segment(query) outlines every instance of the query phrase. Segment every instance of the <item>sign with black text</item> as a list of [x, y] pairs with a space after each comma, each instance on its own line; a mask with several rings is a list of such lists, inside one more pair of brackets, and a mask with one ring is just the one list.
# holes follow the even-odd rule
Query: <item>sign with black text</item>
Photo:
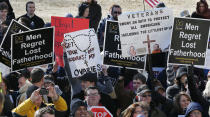
[[97, 72], [102, 70], [101, 66], [102, 62], [102, 58], [100, 54], [99, 46], [96, 34], [95, 33], [94, 29], [84, 29], [86, 30], [82, 30], [64, 34], [64, 39], [67, 56], [68, 62], [69, 60], [69, 64], [71, 71], [72, 77], [78, 77], [83, 75], [88, 72]]
[[0, 59], [0, 63], [1, 62], [7, 66], [10, 67], [11, 65], [11, 35], [14, 34], [19, 33], [30, 30], [30, 29], [23, 25], [19, 23], [15, 20], [12, 20], [12, 21], [9, 26], [7, 32], [6, 32], [2, 42], [1, 45]]
[[31, 67], [46, 64], [53, 63], [54, 59], [54, 27], [50, 27], [48, 28], [43, 28], [31, 31], [15, 34], [12, 35], [12, 49], [11, 53], [12, 57], [11, 62], [12, 63], [11, 67], [12, 71], [19, 70], [27, 67]]
[[130, 68], [139, 69], [144, 69], [145, 67], [145, 55], [134, 56], [126, 57], [122, 57], [121, 47], [120, 40], [119, 31], [118, 22], [114, 21], [108, 21], [106, 22], [105, 37], [104, 50], [104, 54], [103, 63], [107, 65], [116, 66], [126, 67]]
[[134, 12], [122, 13], [124, 14], [119, 15], [118, 19], [120, 36], [122, 52], [122, 56], [125, 57], [140, 55], [151, 54], [165, 52], [165, 50], [167, 50], [170, 43], [171, 33], [172, 33], [173, 19], [173, 13], [172, 9], [166, 8], [157, 8], [155, 9], [146, 11]]
[[177, 64], [189, 64], [193, 63], [195, 65], [200, 65], [204, 66], [205, 64], [206, 54], [207, 48], [207, 44], [209, 36], [210, 21], [208, 20], [195, 19], [187, 18], [175, 18], [174, 20], [174, 24], [172, 37], [170, 50], [169, 55], [168, 63]]

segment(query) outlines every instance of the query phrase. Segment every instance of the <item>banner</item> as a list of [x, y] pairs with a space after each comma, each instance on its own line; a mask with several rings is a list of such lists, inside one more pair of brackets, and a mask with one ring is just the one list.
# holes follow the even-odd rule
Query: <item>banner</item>
[[12, 63], [11, 67], [12, 71], [14, 71], [22, 69], [27, 67], [31, 67], [46, 64], [53, 63], [54, 59], [54, 46], [53, 48], [54, 42], [54, 27], [50, 27], [48, 28], [36, 29], [36, 30], [15, 34], [12, 35], [12, 56], [11, 63]]
[[158, 9], [154, 9], [150, 11], [138, 12], [125, 13], [121, 15], [118, 17], [119, 21], [119, 26], [121, 43], [122, 51], [122, 56], [125, 57], [140, 55], [156, 53], [160, 53], [168, 48], [170, 41], [172, 31], [173, 21], [173, 13], [172, 9], [164, 8], [159, 9], [158, 7]]
[[3, 40], [1, 44], [0, 60], [0, 62], [1, 62], [6, 65], [6, 66], [11, 67], [11, 35], [14, 34], [19, 33], [30, 30], [30, 29], [23, 25], [19, 23], [15, 20], [12, 20], [12, 21], [9, 26], [7, 31], [4, 36]]
[[72, 77], [78, 77], [84, 75], [85, 73], [90, 71], [93, 72], [101, 71], [102, 57], [101, 58], [98, 42], [97, 37], [95, 33], [94, 29], [84, 29], [86, 30], [75, 31], [77, 32], [68, 33], [64, 35], [64, 39], [67, 56], [68, 62], [69, 60], [69, 64], [71, 71]]
[[63, 59], [63, 47], [61, 46], [61, 42], [62, 43], [64, 38], [64, 34], [67, 33], [89, 28], [89, 19], [74, 18], [58, 17], [52, 16], [51, 19], [51, 25], [54, 26], [55, 26], [55, 44], [54, 46], [55, 50], [56, 60], [60, 66], [64, 66]]
[[206, 20], [197, 19], [185, 18], [175, 18], [174, 20], [174, 24], [172, 37], [170, 50], [169, 55], [168, 63], [177, 64], [189, 64], [193, 63], [195, 65], [200, 65], [204, 66], [205, 64], [206, 53], [209, 35], [209, 33], [210, 21]]
[[140, 69], [144, 69], [145, 67], [145, 56], [143, 55], [139, 56], [127, 57], [122, 57], [121, 54], [121, 48], [119, 32], [118, 22], [114, 21], [108, 21], [106, 22], [105, 37], [104, 50], [104, 54], [103, 63], [107, 65], [116, 66], [126, 67], [131, 68]]

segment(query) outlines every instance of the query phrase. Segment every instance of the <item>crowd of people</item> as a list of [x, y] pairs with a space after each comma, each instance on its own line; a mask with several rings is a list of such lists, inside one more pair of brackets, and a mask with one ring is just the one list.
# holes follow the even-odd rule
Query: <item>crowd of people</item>
[[[35, 67], [32, 69], [26, 68], [19, 71], [7, 73], [3, 73], [0, 82], [0, 116], [17, 117], [70, 117], [93, 117], [94, 113], [89, 109], [94, 106], [104, 106], [115, 117], [209, 117], [210, 113], [209, 107], [210, 105], [210, 73], [208, 69], [202, 69], [192, 66], [170, 65], [166, 66], [156, 79], [151, 69], [147, 69], [143, 72], [138, 70], [115, 67], [111, 67], [103, 65], [101, 73], [96, 73], [88, 72], [82, 76], [77, 78], [72, 78], [70, 67], [67, 58], [67, 54], [64, 52], [63, 58], [65, 66], [61, 67], [57, 63], [49, 64], [47, 70], [40, 67]], [[106, 18], [102, 19], [102, 14], [101, 7], [96, 0], [86, 0], [79, 5], [77, 18], [86, 18], [90, 20], [90, 28], [94, 28], [97, 33], [100, 50], [103, 51], [105, 26], [107, 20], [118, 21], [118, 16], [123, 13], [120, 5], [115, 4], [111, 6], [110, 13]], [[36, 29], [49, 26], [51, 23], [45, 23], [44, 20], [35, 14], [35, 4], [32, 0], [26, 3], [26, 14], [16, 18], [9, 0], [0, 0], [0, 42], [1, 42], [12, 19], [14, 19], [31, 29]], [[206, 1], [204, 0], [197, 1], [196, 11], [186, 17], [210, 19], [210, 10]], [[152, 53], [160, 53], [159, 45], [155, 45], [156, 51]], [[164, 3], [160, 3], [157, 7], [166, 7]], [[65, 17], [73, 17], [70, 13]], [[158, 58], [150, 58], [154, 60]], [[151, 66], [151, 62], [149, 62], [149, 66]]]

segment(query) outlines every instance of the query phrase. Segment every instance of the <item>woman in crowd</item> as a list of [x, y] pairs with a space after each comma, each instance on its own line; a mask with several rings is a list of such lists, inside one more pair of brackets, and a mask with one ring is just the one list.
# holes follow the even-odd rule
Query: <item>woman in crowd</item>
[[210, 10], [208, 9], [208, 5], [206, 1], [207, 0], [199, 0], [201, 1], [197, 2], [196, 11], [192, 13], [191, 17], [195, 18], [199, 18], [210, 19]]
[[147, 117], [148, 117], [149, 107], [149, 105], [145, 102], [138, 102], [131, 104], [122, 114], [123, 116], [121, 117], [135, 117], [139, 116], [142, 117], [140, 116]]
[[181, 92], [175, 96], [174, 103], [174, 107], [175, 107], [170, 114], [170, 117], [177, 117], [179, 115], [184, 115], [187, 108], [187, 107], [191, 101], [190, 96], [184, 92]]
[[88, 18], [89, 12], [89, 8], [88, 4], [84, 3], [82, 3], [79, 7], [79, 11], [78, 16], [75, 17], [77, 18]]

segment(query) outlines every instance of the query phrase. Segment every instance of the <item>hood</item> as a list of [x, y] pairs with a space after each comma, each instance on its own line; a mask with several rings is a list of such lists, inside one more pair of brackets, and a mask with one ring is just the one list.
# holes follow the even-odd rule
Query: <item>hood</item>
[[187, 117], [190, 113], [191, 112], [195, 110], [199, 110], [201, 113], [203, 110], [200, 104], [196, 102], [192, 102], [188, 105], [185, 115], [185, 117]]

